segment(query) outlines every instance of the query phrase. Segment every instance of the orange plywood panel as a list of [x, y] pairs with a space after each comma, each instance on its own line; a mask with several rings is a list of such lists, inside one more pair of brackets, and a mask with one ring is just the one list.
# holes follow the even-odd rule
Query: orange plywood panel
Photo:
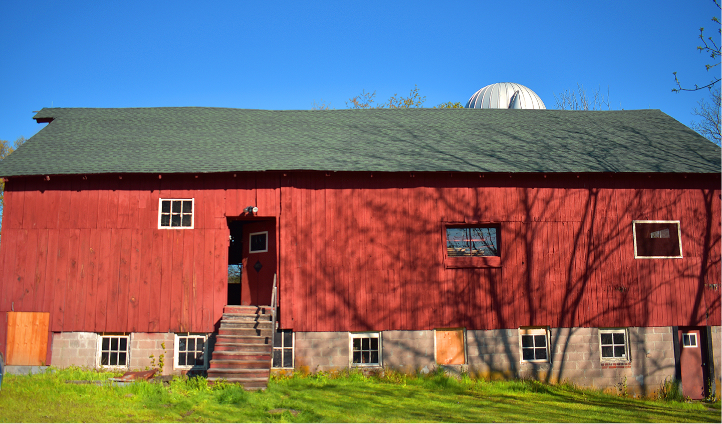
[[457, 329], [438, 329], [435, 331], [436, 341], [436, 363], [443, 365], [448, 365], [465, 364], [464, 333], [464, 328], [459, 328]]
[[36, 366], [45, 365], [47, 350], [49, 319], [49, 313], [45, 312], [7, 312], [7, 356], [6, 360], [8, 365], [29, 365]]

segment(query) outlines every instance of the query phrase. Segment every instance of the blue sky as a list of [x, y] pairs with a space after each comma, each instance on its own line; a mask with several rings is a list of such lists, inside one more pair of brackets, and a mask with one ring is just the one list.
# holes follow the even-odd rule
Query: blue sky
[[364, 90], [375, 91], [381, 101], [395, 93], [406, 94], [417, 84], [428, 108], [447, 101], [465, 102], [477, 89], [495, 82], [517, 82], [534, 90], [550, 108], [554, 108], [554, 95], [582, 84], [590, 91], [609, 88], [611, 102], [616, 109], [660, 109], [688, 126], [693, 119], [690, 111], [707, 92], [674, 94], [673, 70], [685, 84], [707, 84], [713, 77], [703, 69], [709, 58], [696, 52], [698, 29], [703, 26], [720, 41], [711, 19], [720, 12], [711, 0], [657, 1], [407, 1], [312, 1], [102, 1], [4, 1], [0, 6], [0, 139], [29, 138], [43, 127], [32, 120], [33, 112], [45, 107], [114, 107], [203, 106], [261, 109], [310, 109], [315, 101], [344, 109], [346, 100]]

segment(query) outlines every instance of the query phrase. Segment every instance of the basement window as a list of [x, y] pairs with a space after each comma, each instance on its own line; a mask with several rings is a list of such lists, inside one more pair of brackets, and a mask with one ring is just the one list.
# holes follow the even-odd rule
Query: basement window
[[381, 337], [379, 332], [367, 332], [365, 333], [350, 333], [349, 338], [349, 348], [351, 355], [351, 366], [356, 367], [378, 367], [382, 365], [381, 356]]
[[207, 334], [175, 333], [174, 367], [178, 369], [183, 369], [198, 368], [203, 369], [207, 368]]
[[184, 229], [192, 229], [194, 225], [193, 215], [194, 203], [194, 199], [159, 199], [160, 204], [159, 207], [158, 228], [161, 229], [171, 228]]
[[128, 358], [129, 336], [125, 335], [110, 335], [99, 337], [98, 341], [99, 343], [98, 351], [99, 353], [98, 362], [101, 367], [127, 367], [129, 362]]
[[629, 362], [628, 342], [628, 338], [626, 329], [599, 329], [599, 336], [602, 362]]
[[443, 225], [444, 249], [444, 263], [447, 268], [501, 267], [500, 255], [500, 228], [496, 225], [485, 224], [463, 225], [450, 223]]
[[273, 355], [273, 362], [272, 364], [273, 368], [286, 368], [290, 369], [294, 368], [294, 335], [292, 330], [279, 330], [276, 331], [274, 338]]
[[634, 240], [635, 258], [682, 258], [681, 235], [680, 225], [679, 221], [633, 221], [633, 234]]
[[519, 328], [521, 358], [521, 362], [549, 362], [549, 338], [547, 328]]

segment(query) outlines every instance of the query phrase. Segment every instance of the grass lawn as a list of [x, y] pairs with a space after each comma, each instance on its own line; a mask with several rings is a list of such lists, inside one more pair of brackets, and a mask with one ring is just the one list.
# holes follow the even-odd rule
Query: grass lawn
[[67, 380], [106, 380], [114, 374], [74, 369], [32, 376], [4, 376], [0, 395], [0, 422], [520, 422], [720, 422], [720, 403], [693, 403], [640, 400], [604, 394], [597, 391], [579, 389], [566, 385], [551, 385], [530, 381], [488, 382], [465, 378], [460, 381], [441, 375], [417, 377], [390, 373], [385, 377], [366, 376], [356, 373], [333, 376], [326, 374], [273, 379], [264, 392], [247, 392], [235, 385], [221, 384], [209, 387], [204, 379], [175, 379], [170, 385], [142, 382], [123, 387], [69, 384]]

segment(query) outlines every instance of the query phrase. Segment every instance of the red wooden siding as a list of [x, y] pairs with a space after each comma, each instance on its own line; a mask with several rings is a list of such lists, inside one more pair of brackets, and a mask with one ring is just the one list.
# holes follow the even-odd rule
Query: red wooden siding
[[[50, 331], [64, 331], [213, 331], [226, 302], [228, 228], [225, 217], [238, 216], [247, 205], [257, 206], [261, 217], [276, 217], [281, 326], [299, 331], [338, 331], [449, 328], [462, 327], [483, 329], [541, 325], [556, 327], [595, 326], [720, 325], [720, 176], [544, 175], [404, 173], [393, 174], [314, 172], [163, 176], [141, 175], [34, 178], [14, 178], [7, 182], [0, 262], [0, 314], [10, 310], [50, 312]], [[501, 268], [444, 269], [442, 222], [492, 222], [500, 225]], [[636, 219], [680, 220], [683, 258], [666, 260], [634, 259], [632, 221]], [[195, 199], [194, 230], [157, 230], [159, 198], [191, 198]]]

